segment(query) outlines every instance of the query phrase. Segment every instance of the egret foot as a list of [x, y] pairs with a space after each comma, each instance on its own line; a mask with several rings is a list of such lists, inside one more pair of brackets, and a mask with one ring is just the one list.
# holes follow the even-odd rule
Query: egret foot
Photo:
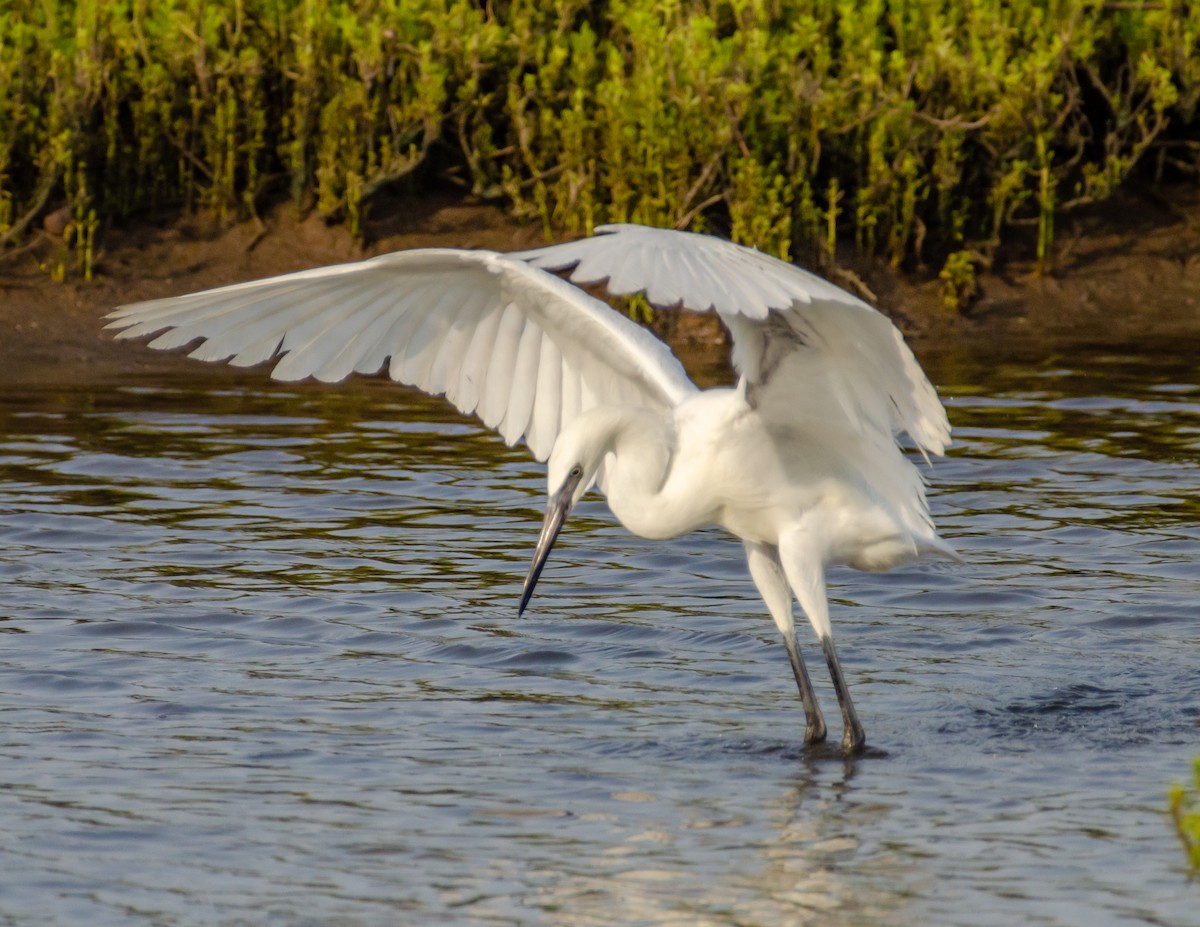
[[865, 748], [865, 732], [857, 717], [852, 717], [845, 720], [845, 725], [842, 746], [843, 752], [848, 756], [861, 754]]

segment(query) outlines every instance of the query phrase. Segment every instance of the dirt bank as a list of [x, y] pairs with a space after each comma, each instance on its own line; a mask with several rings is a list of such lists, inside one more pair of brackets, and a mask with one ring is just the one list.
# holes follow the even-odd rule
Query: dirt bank
[[[203, 217], [106, 231], [93, 281], [53, 282], [46, 267], [57, 247], [47, 232], [35, 246], [0, 263], [0, 382], [61, 382], [64, 378], [146, 371], [180, 364], [181, 360], [114, 341], [102, 329], [102, 315], [117, 305], [406, 248], [438, 246], [512, 250], [542, 243], [541, 227], [516, 223], [499, 210], [455, 195], [393, 201], [368, 228], [368, 246], [359, 247], [342, 227], [328, 226], [317, 216], [300, 217], [292, 207], [278, 207], [261, 221], [221, 226]], [[980, 296], [964, 315], [946, 312], [937, 280], [912, 282], [878, 262], [847, 260], [849, 267], [877, 295], [880, 308], [892, 315], [915, 342], [941, 339], [1088, 336], [1120, 337], [1122, 331], [1151, 328], [1164, 332], [1200, 329], [1200, 192], [1188, 189], [1169, 198], [1131, 195], [1060, 223], [1053, 273], [1039, 277], [1018, 247], [979, 281]], [[676, 344], [720, 342], [720, 332], [710, 319], [693, 317], [665, 333]]]

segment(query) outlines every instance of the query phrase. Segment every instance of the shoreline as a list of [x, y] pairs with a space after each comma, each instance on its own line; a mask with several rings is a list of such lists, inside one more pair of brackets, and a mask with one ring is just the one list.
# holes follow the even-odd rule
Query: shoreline
[[[115, 341], [103, 329], [103, 316], [119, 305], [415, 247], [452, 247], [515, 250], [543, 244], [540, 226], [518, 223], [497, 208], [452, 195], [424, 196], [393, 201], [387, 215], [368, 224], [368, 244], [361, 248], [342, 226], [330, 226], [313, 213], [303, 218], [290, 206], [275, 207], [263, 220], [221, 225], [202, 216], [108, 230], [96, 259], [97, 274], [90, 283], [69, 274], [63, 284], [52, 280], [46, 262], [54, 256], [54, 239], [43, 231], [39, 245], [0, 264], [0, 382], [40, 383], [177, 368], [183, 354], [153, 352]], [[907, 279], [882, 262], [842, 256], [842, 265], [877, 295], [876, 307], [893, 318], [917, 351], [963, 340], [992, 339], [1064, 340], [1100, 337], [1116, 340], [1133, 333], [1196, 332], [1200, 327], [1200, 191], [1187, 187], [1171, 202], [1124, 194], [1109, 204], [1062, 219], [1054, 273], [1036, 276], [1031, 261], [1013, 257], [978, 278], [979, 297], [961, 314], [944, 309], [939, 281]], [[712, 358], [716, 345], [724, 357], [724, 335], [714, 315], [661, 312], [654, 329], [681, 354]]]

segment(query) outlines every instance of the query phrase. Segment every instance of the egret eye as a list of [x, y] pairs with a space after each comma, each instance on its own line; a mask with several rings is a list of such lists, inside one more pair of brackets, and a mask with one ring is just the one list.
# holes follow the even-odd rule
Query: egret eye
[[570, 474], [571, 477], [580, 477], [582, 474], [582, 467], [578, 464], [571, 469]]

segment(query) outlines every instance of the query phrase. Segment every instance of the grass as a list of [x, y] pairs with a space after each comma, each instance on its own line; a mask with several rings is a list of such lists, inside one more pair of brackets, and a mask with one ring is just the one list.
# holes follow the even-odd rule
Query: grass
[[1193, 784], [1188, 788], [1178, 784], [1169, 791], [1169, 803], [1170, 811], [1190, 866], [1193, 873], [1200, 873], [1200, 756], [1193, 762]]
[[975, 272], [1018, 227], [1032, 229], [1041, 266], [1049, 263], [1056, 214], [1108, 196], [1134, 172], [1195, 178], [1200, 170], [1196, 112], [1200, 96], [1200, 3], [1082, 0], [708, 0], [492, 0], [223, 0], [2, 0], [0, 14], [0, 252], [18, 245], [48, 211], [66, 207], [59, 272], [73, 262], [88, 274], [95, 237], [103, 224], [151, 209], [206, 209], [221, 215], [252, 215], [265, 201], [287, 195], [360, 233], [375, 194], [387, 187], [455, 181], [554, 232], [584, 232], [607, 220], [719, 230], [775, 253], [829, 259], [843, 240], [908, 269], [927, 266], [940, 273], [951, 307], [971, 297]]

